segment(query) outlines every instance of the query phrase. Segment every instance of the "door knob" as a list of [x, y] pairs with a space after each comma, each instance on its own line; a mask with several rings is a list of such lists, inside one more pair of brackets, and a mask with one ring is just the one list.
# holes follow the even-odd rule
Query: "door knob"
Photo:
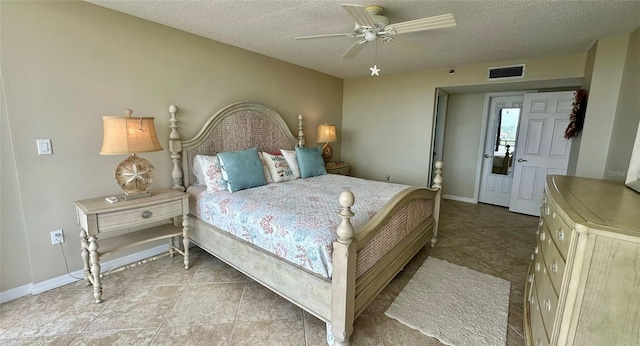
[[522, 159], [520, 158], [516, 161], [521, 162], [527, 162], [527, 160], [526, 159]]
[[487, 154], [486, 155], [485, 153], [484, 158], [491, 158], [494, 156], [491, 156]]

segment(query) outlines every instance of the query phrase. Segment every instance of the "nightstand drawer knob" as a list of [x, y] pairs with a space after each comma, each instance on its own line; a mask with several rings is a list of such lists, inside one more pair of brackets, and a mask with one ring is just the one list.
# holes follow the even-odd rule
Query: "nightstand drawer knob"
[[141, 217], [144, 219], [146, 219], [152, 216], [152, 212], [147, 210], [141, 213]]

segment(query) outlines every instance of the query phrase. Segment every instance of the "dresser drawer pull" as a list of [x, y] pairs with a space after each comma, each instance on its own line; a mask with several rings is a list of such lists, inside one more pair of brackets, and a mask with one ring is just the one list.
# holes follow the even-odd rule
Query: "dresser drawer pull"
[[562, 241], [564, 237], [564, 233], [562, 229], [560, 229], [556, 231], [556, 235], [558, 240], [561, 241]]
[[550, 208], [548, 206], [544, 206], [544, 213], [545, 215], [549, 215], [550, 211]]
[[144, 219], [146, 219], [152, 216], [152, 212], [147, 210], [141, 213], [141, 217]]
[[544, 308], [546, 311], [550, 311], [551, 309], [551, 303], [549, 298], [545, 298], [544, 301]]
[[551, 268], [553, 273], [557, 272], [558, 268], [558, 262], [557, 260], [553, 260], [553, 262], [551, 264]]
[[540, 232], [539, 236], [541, 241], [544, 241], [546, 237], [544, 230], [543, 232]]
[[540, 262], [536, 262], [535, 265], [535, 271], [539, 271], [540, 269]]

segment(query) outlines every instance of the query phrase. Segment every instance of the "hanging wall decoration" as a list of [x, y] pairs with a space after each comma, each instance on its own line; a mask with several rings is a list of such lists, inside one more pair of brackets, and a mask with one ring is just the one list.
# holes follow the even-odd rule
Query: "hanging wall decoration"
[[565, 131], [565, 135], [564, 136], [567, 140], [577, 136], [583, 128], [586, 109], [587, 95], [586, 90], [582, 89], [574, 91], [574, 100], [572, 106], [572, 110], [570, 116], [570, 122]]

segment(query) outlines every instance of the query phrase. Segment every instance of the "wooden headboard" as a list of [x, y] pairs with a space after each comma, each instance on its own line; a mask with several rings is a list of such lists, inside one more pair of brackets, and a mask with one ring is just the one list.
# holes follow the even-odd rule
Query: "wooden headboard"
[[176, 115], [178, 108], [172, 104], [169, 109], [171, 116], [170, 122], [169, 149], [173, 163], [172, 178], [172, 188], [184, 191], [195, 179], [192, 170], [193, 162], [195, 155], [214, 155], [220, 152], [240, 150], [255, 147], [260, 151], [271, 152], [286, 149], [292, 150], [295, 146], [304, 146], [304, 135], [302, 129], [302, 115], [298, 115], [298, 139], [292, 134], [282, 117], [274, 109], [262, 104], [250, 102], [239, 102], [227, 106], [210, 117], [195, 137], [188, 140], [181, 140], [178, 128]]

